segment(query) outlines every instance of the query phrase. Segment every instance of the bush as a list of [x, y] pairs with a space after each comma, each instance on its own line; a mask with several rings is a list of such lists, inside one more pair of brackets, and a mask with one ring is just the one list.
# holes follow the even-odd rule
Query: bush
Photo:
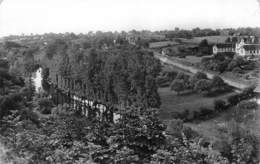
[[42, 114], [51, 114], [51, 109], [53, 106], [53, 102], [50, 100], [46, 98], [43, 98], [39, 100], [38, 103], [40, 110]]
[[227, 109], [227, 106], [225, 101], [223, 100], [215, 100], [214, 103], [214, 109], [217, 111], [223, 111]]
[[195, 131], [190, 128], [191, 127], [183, 126], [183, 130], [182, 130], [184, 134], [187, 138], [187, 139], [191, 140], [189, 139], [193, 139], [199, 136], [199, 134]]
[[171, 120], [167, 127], [166, 132], [167, 130], [167, 133], [176, 137], [181, 137], [181, 132], [183, 128], [183, 121], [180, 119], [175, 119]]
[[184, 121], [188, 121], [189, 120], [189, 116], [190, 112], [189, 110], [185, 109], [183, 112], [179, 113], [179, 118], [183, 120]]
[[228, 100], [229, 104], [233, 106], [234, 105], [235, 105], [240, 102], [240, 95], [238, 94], [234, 94], [236, 95], [232, 95], [228, 97]]
[[243, 99], [247, 99], [252, 97], [256, 94], [254, 94], [255, 86], [251, 86], [249, 87], [244, 89], [241, 94], [241, 98]]
[[156, 82], [159, 87], [168, 87], [170, 84], [169, 80], [165, 77], [160, 76], [156, 78]]
[[210, 81], [205, 79], [200, 79], [202, 80], [197, 81], [195, 85], [195, 90], [200, 93], [205, 92], [205, 91], [209, 92], [211, 85]]
[[190, 77], [189, 81], [191, 86], [194, 87], [196, 83], [200, 80], [205, 79], [207, 79], [207, 75], [206, 74], [201, 72], [198, 72], [195, 74], [191, 77]]
[[231, 70], [233, 71], [231, 72], [236, 73], [243, 73], [243, 70], [241, 68], [237, 67]]
[[240, 109], [245, 109], [249, 110], [253, 109], [257, 109], [258, 105], [257, 102], [253, 101], [243, 101], [239, 103], [238, 106]]
[[176, 92], [178, 93], [176, 94], [178, 94], [186, 89], [185, 83], [184, 80], [181, 80], [177, 79], [172, 82], [170, 87], [171, 89], [172, 90]]
[[207, 117], [214, 113], [214, 111], [210, 109], [205, 107], [201, 107], [200, 110], [200, 117]]

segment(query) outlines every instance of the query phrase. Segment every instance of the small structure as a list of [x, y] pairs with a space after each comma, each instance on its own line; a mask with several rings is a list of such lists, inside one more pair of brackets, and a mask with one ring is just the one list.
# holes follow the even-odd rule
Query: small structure
[[215, 44], [213, 47], [213, 54], [215, 54], [227, 52], [235, 52], [235, 44], [229, 44], [223, 43], [221, 44]]

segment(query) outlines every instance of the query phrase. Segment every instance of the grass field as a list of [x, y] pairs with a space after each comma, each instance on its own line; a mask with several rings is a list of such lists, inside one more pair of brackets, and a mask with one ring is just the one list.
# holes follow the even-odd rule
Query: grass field
[[155, 42], [149, 43], [149, 48], [160, 48], [170, 46], [178, 45], [180, 43], [178, 43], [174, 41], [163, 41], [159, 42]]
[[171, 91], [169, 87], [165, 87], [167, 88], [159, 88], [158, 92], [161, 98], [162, 106], [161, 104], [160, 111], [160, 118], [164, 120], [168, 120], [171, 119], [171, 114], [174, 112], [183, 112], [184, 110], [195, 111], [199, 111], [201, 107], [205, 107], [211, 109], [213, 109], [214, 105], [214, 100], [219, 99], [224, 99], [228, 96], [235, 93], [228, 93], [214, 97], [206, 97], [202, 95], [196, 93], [192, 93], [183, 95], [178, 95], [173, 91]]
[[191, 56], [187, 56], [186, 55], [185, 60], [193, 64], [196, 64], [201, 62], [202, 57]]
[[[224, 112], [220, 114], [214, 118], [208, 120], [195, 123], [185, 123], [185, 125], [190, 127], [201, 135], [205, 137], [212, 142], [224, 140], [228, 139], [229, 135], [225, 130], [229, 125], [231, 120], [234, 118], [235, 108], [233, 108], [225, 112]], [[245, 111], [245, 115], [243, 116], [242, 125], [253, 134], [254, 134], [257, 140], [260, 141], [260, 109], [257, 110], [253, 110]], [[258, 152], [259, 156], [260, 158], [260, 152]]]
[[214, 43], [225, 43], [225, 40], [229, 37], [227, 36], [207, 36], [203, 37], [194, 37], [192, 40], [193, 42], [200, 43], [202, 40], [207, 39], [209, 44], [210, 42], [211, 44]]
[[[215, 97], [205, 97], [201, 95], [197, 94], [177, 95], [173, 92], [168, 89], [170, 88], [159, 88], [159, 93], [161, 97], [162, 104], [160, 110], [160, 117], [164, 123], [168, 124], [172, 118], [170, 113], [177, 112], [181, 112], [186, 109], [190, 111], [194, 111], [199, 110], [200, 107], [205, 107], [213, 109], [214, 99], [224, 99], [228, 96], [235, 93], [229, 93]], [[230, 134], [228, 134], [227, 129], [230, 125], [230, 121], [235, 117], [235, 108], [231, 108], [225, 112], [217, 113], [214, 117], [207, 120], [199, 121], [199, 120], [191, 122], [185, 123], [185, 125], [191, 128], [206, 139], [212, 143], [224, 141], [228, 139]], [[260, 109], [253, 111], [255, 110], [244, 111], [242, 117], [241, 115], [242, 121], [242, 125], [253, 134], [255, 135], [256, 139], [260, 142]], [[258, 155], [260, 158], [260, 151]]]
[[228, 36], [206, 36], [204, 37], [195, 37], [191, 39], [177, 38], [180, 39], [183, 43], [190, 44], [199, 44], [202, 40], [207, 39], [208, 43], [212, 44], [217, 43], [225, 43], [225, 39], [226, 40]]

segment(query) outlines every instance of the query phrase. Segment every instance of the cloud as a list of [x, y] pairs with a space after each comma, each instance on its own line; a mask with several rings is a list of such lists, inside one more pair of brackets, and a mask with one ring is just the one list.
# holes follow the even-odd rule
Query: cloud
[[260, 0], [257, 0], [257, 1], [259, 5], [260, 8]]
[[4, 0], [0, 0], [0, 5], [3, 1]]

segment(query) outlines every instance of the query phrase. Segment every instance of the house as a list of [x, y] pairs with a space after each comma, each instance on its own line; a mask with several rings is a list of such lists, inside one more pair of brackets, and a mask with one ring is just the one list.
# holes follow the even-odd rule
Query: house
[[236, 45], [236, 54], [240, 55], [241, 56], [260, 56], [260, 44], [258, 44], [251, 40], [251, 41], [247, 39], [248, 40], [244, 39], [241, 39]]
[[249, 45], [245, 45], [239, 48], [238, 52], [237, 53], [241, 56], [249, 57], [252, 56], [260, 56], [260, 44], [253, 44]]
[[257, 37], [251, 36], [247, 37], [241, 37], [239, 38], [237, 43], [234, 44], [230, 43], [215, 44], [213, 47], [213, 54], [216, 54], [226, 52], [233, 52], [240, 56], [249, 57], [251, 57], [260, 56], [260, 45], [258, 41], [259, 40], [255, 38]]
[[213, 54], [216, 54], [226, 52], [235, 52], [235, 44], [232, 44], [222, 43], [220, 44], [215, 44], [213, 47]]

